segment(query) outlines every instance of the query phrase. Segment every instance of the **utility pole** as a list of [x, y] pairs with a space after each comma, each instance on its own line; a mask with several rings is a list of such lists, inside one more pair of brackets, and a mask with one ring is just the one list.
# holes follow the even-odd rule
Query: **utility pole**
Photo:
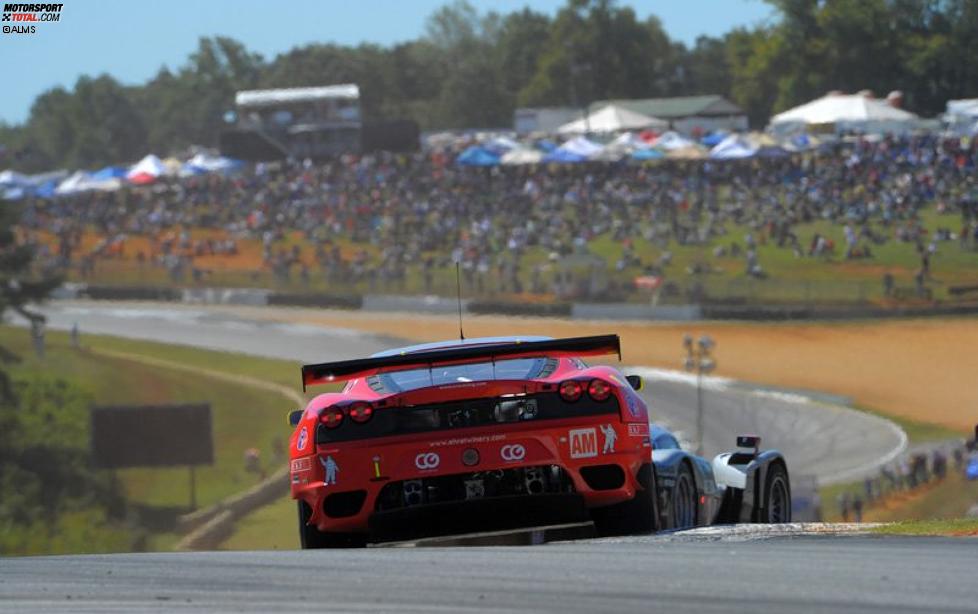
[[569, 82], [572, 104], [577, 108], [581, 108], [585, 125], [585, 134], [590, 134], [589, 105], [581, 102], [578, 92], [576, 79], [581, 70], [589, 66], [586, 64], [580, 64], [576, 61], [574, 45], [569, 41], [564, 43], [567, 52], [566, 55], [569, 77]]
[[696, 437], [697, 443], [696, 454], [702, 456], [703, 452], [704, 422], [702, 387], [702, 374], [711, 372], [716, 366], [715, 360], [711, 357], [710, 352], [715, 346], [715, 342], [708, 335], [702, 335], [695, 344], [692, 335], [686, 333], [683, 339], [686, 355], [684, 362], [685, 369], [691, 372], [695, 371], [697, 375], [697, 383], [696, 387], [697, 401]]

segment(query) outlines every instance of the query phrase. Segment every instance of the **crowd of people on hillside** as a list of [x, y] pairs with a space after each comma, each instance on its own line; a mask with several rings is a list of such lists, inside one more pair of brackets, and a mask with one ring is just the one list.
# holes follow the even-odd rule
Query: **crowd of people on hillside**
[[[468, 280], [477, 285], [492, 277], [503, 291], [546, 290], [522, 287], [521, 279], [541, 280], [539, 263], [524, 271], [523, 255], [532, 245], [544, 249], [551, 262], [584, 249], [591, 240], [606, 233], [622, 248], [611, 268], [671, 275], [669, 245], [713, 242], [712, 258], [741, 258], [747, 275], [764, 276], [756, 245], [773, 243], [800, 258], [870, 258], [879, 245], [893, 240], [916, 244], [925, 274], [930, 257], [944, 240], [973, 246], [978, 240], [978, 141], [918, 134], [914, 136], [849, 139], [815, 151], [778, 158], [755, 158], [743, 161], [669, 161], [646, 164], [623, 162], [476, 168], [457, 166], [445, 153], [346, 155], [315, 163], [308, 161], [253, 165], [236, 174], [194, 176], [111, 193], [95, 192], [27, 203], [20, 226], [29, 234], [43, 229], [57, 236], [57, 247], [43, 254], [51, 266], [79, 266], [85, 271], [124, 251], [127, 236], [150, 236], [152, 249], [136, 256], [180, 276], [194, 269], [194, 257], [206, 254], [236, 254], [240, 239], [258, 239], [263, 245], [263, 266], [280, 278], [321, 274], [335, 283], [369, 281], [390, 286], [403, 282], [408, 267], [419, 267], [428, 284], [433, 271], [458, 259]], [[803, 237], [798, 224], [825, 219], [844, 228], [844, 245], [818, 234]], [[962, 213], [944, 228], [925, 230], [916, 213], [929, 206]], [[635, 241], [648, 241], [662, 248], [656, 261], [643, 261], [635, 255]], [[80, 237], [87, 227], [104, 238], [95, 248], [82, 252]], [[222, 239], [192, 240], [189, 228], [220, 229]], [[310, 246], [284, 248], [280, 241], [294, 230], [302, 234]], [[341, 253], [338, 237], [376, 249]], [[743, 225], [748, 231], [716, 241], [731, 224]]]
[[968, 480], [978, 480], [978, 438], [970, 439], [963, 444], [941, 443], [930, 449], [922, 448], [881, 467], [877, 475], [865, 477], [861, 490], [846, 490], [838, 495], [836, 501], [840, 518], [844, 521], [863, 522], [863, 512], [895, 494], [912, 492], [927, 485], [939, 483], [945, 479], [951, 471], [964, 476]]

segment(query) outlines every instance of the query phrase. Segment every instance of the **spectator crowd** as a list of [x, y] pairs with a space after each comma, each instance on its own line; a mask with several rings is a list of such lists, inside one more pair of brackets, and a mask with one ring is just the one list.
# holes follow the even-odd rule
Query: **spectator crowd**
[[[85, 275], [101, 260], [123, 254], [128, 236], [149, 236], [151, 250], [134, 255], [141, 261], [166, 268], [177, 281], [196, 269], [194, 259], [206, 255], [236, 255], [241, 240], [255, 239], [263, 245], [263, 267], [283, 280], [320, 274], [331, 283], [372, 282], [396, 288], [414, 266], [428, 287], [434, 271], [459, 260], [467, 280], [480, 290], [491, 277], [503, 292], [546, 291], [538, 262], [528, 271], [523, 257], [529, 247], [542, 247], [551, 262], [584, 250], [590, 241], [607, 232], [622, 251], [609, 267], [647, 274], [668, 274], [670, 241], [683, 245], [713, 243], [712, 258], [742, 258], [747, 275], [764, 276], [756, 244], [775, 244], [801, 259], [870, 258], [878, 246], [891, 240], [915, 244], [923, 276], [928, 273], [930, 258], [941, 241], [958, 241], [963, 247], [978, 242], [978, 142], [929, 134], [904, 137], [850, 138], [807, 152], [782, 157], [729, 161], [592, 162], [575, 164], [475, 168], [455, 165], [451, 153], [435, 151], [401, 154], [346, 155], [315, 163], [309, 161], [251, 165], [239, 172], [162, 180], [153, 185], [27, 202], [20, 225], [29, 239], [42, 229], [57, 237], [54, 245], [43, 248], [42, 258], [53, 268], [76, 266]], [[917, 213], [927, 206], [960, 213], [945, 229], [925, 230]], [[820, 234], [803, 235], [798, 225], [820, 220], [843, 227], [843, 246]], [[641, 261], [634, 248], [640, 239], [660, 247], [656, 261]], [[732, 223], [748, 227], [746, 234], [717, 241]], [[81, 250], [83, 231], [95, 231], [101, 239], [97, 245]], [[214, 229], [221, 238], [194, 239], [190, 229]], [[280, 242], [294, 230], [307, 240], [305, 247]], [[375, 249], [341, 250], [339, 239]]]

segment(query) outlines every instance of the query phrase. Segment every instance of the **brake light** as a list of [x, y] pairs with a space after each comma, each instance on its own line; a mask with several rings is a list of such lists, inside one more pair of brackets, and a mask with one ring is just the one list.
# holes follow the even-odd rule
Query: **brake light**
[[363, 402], [357, 402], [350, 406], [348, 410], [349, 417], [355, 422], [362, 424], [370, 420], [373, 414], [373, 408], [369, 403]]
[[573, 402], [579, 399], [582, 395], [583, 391], [583, 387], [579, 381], [575, 380], [566, 380], [560, 384], [559, 389], [560, 396], [566, 401]]
[[610, 397], [612, 389], [611, 385], [600, 379], [592, 379], [588, 386], [588, 393], [591, 398], [596, 401], [603, 401]]
[[320, 413], [319, 418], [320, 423], [324, 424], [328, 428], [336, 428], [342, 423], [344, 416], [342, 409], [338, 407], [332, 406], [326, 408]]

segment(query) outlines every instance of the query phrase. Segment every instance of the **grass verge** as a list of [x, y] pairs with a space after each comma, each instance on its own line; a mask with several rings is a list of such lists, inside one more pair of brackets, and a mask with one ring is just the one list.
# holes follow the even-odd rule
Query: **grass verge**
[[[253, 485], [259, 477], [245, 470], [243, 455], [247, 448], [258, 448], [264, 466], [270, 470], [285, 461], [289, 431], [284, 415], [296, 402], [275, 391], [217, 379], [202, 373], [204, 369], [298, 387], [298, 370], [289, 362], [253, 358], [241, 355], [98, 336], [84, 336], [82, 349], [72, 347], [65, 333], [47, 332], [45, 358], [35, 357], [27, 329], [0, 326], [0, 345], [20, 356], [20, 362], [7, 368], [14, 378], [40, 372], [59, 377], [84, 390], [92, 404], [150, 404], [192, 402], [211, 403], [215, 464], [196, 468], [197, 502], [201, 508]], [[46, 526], [55, 527], [44, 539], [25, 542], [30, 553], [91, 552], [165, 547], [177, 540], [172, 534], [147, 532], [145, 524], [92, 521], [83, 512], [67, 514]], [[187, 467], [122, 469], [116, 472], [129, 503], [154, 515], [164, 511], [171, 515], [187, 508], [189, 501], [189, 477]], [[107, 355], [106, 351], [163, 360], [183, 366], [179, 369]], [[88, 438], [88, 424], [79, 425], [77, 436]], [[185, 367], [200, 367], [198, 374]], [[71, 536], [85, 534], [83, 541]]]
[[918, 521], [908, 521], [889, 524], [874, 528], [870, 532], [886, 535], [919, 535], [942, 536], [978, 536], [978, 519], [963, 519], [932, 520]]

